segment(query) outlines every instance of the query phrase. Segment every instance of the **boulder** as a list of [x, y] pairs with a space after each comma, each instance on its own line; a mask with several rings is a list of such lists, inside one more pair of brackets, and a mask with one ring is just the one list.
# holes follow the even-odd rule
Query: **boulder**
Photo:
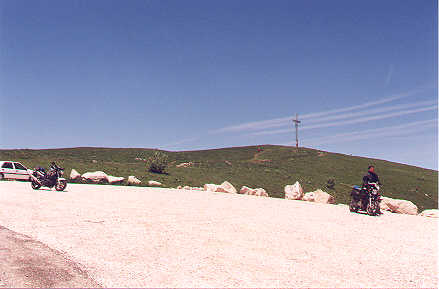
[[430, 210], [425, 210], [421, 213], [418, 215], [426, 217], [439, 218], [439, 210], [437, 209], [428, 209]]
[[126, 179], [123, 177], [118, 177], [112, 176], [108, 176], [108, 182], [111, 184], [120, 184]]
[[216, 192], [216, 191], [219, 186], [215, 184], [205, 184], [203, 188], [205, 192], [206, 191]]
[[255, 190], [255, 194], [253, 195], [258, 196], [268, 197], [269, 196], [267, 192], [266, 193], [265, 189], [261, 188], [256, 188]]
[[157, 181], [151, 180], [149, 182], [148, 180], [148, 185], [151, 186], [160, 186], [163, 184]]
[[127, 181], [129, 185], [138, 185], [142, 182], [134, 176], [129, 176]]
[[246, 186], [242, 186], [239, 192], [239, 194], [243, 194], [252, 195], [253, 193], [253, 189], [250, 188]]
[[297, 180], [296, 183], [293, 185], [286, 185], [284, 189], [285, 195], [285, 199], [294, 200], [300, 200], [302, 199], [304, 195], [303, 190], [299, 182]]
[[257, 196], [261, 196], [268, 197], [268, 195], [264, 189], [262, 188], [253, 189], [246, 186], [244, 186], [240, 189], [239, 193], [242, 194], [253, 195]]
[[94, 172], [89, 172], [85, 173], [81, 176], [84, 180], [91, 181], [97, 183], [104, 183], [108, 182], [108, 175], [105, 173], [101, 171], [98, 171]]
[[184, 188], [180, 185], [176, 187], [178, 188], [176, 189], [180, 189]]
[[384, 198], [386, 197], [382, 197], [380, 204], [380, 210], [381, 212], [386, 211], [391, 211], [391, 210], [388, 206], [386, 202], [384, 202]]
[[380, 208], [383, 212], [385, 210], [390, 211], [394, 213], [404, 214], [417, 215], [418, 211], [418, 209], [416, 205], [410, 201], [406, 200], [387, 198], [389, 197], [382, 197], [382, 199], [380, 203]]
[[184, 186], [183, 189], [186, 190], [190, 190], [193, 189], [189, 186]]
[[74, 169], [71, 170], [70, 178], [71, 180], [75, 180], [80, 179], [81, 175], [82, 174], [80, 174]]
[[320, 203], [333, 204], [335, 203], [335, 201], [334, 197], [327, 193], [319, 189], [313, 192], [306, 193], [303, 198], [302, 200], [305, 201]]
[[230, 183], [226, 181], [224, 181], [221, 185], [217, 187], [216, 192], [220, 192], [236, 194], [237, 192], [237, 191], [234, 186]]

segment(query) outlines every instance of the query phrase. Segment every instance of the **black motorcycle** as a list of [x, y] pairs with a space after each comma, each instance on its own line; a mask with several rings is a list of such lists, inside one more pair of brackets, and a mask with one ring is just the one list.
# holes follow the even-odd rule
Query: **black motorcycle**
[[56, 164], [52, 164], [47, 172], [44, 168], [41, 167], [35, 168], [35, 171], [29, 173], [31, 180], [31, 185], [34, 190], [36, 190], [43, 186], [51, 188], [55, 187], [56, 191], [62, 191], [66, 188], [67, 184], [67, 180], [62, 177], [65, 168], [59, 168]]
[[349, 206], [350, 212], [357, 212], [361, 210], [365, 212], [371, 216], [375, 216], [380, 214], [380, 203], [381, 199], [378, 192], [380, 188], [377, 183], [368, 183], [362, 187], [354, 186], [351, 192], [351, 201]]

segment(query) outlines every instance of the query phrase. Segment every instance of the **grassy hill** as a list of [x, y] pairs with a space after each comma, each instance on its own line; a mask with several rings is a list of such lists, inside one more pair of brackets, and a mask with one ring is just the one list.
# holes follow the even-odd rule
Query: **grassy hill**
[[[82, 173], [89, 171], [101, 170], [111, 175], [126, 177], [133, 174], [144, 183], [152, 179], [162, 182], [166, 187], [175, 187], [179, 185], [202, 186], [206, 183], [220, 183], [227, 179], [239, 190], [242, 185], [265, 188], [271, 197], [283, 197], [283, 186], [299, 181], [305, 192], [322, 189], [333, 195], [338, 203], [349, 203], [350, 186], [360, 184], [369, 164], [374, 164], [383, 184], [381, 191], [387, 197], [406, 199], [413, 202], [422, 210], [438, 207], [438, 171], [421, 168], [387, 161], [346, 155], [301, 148], [297, 151], [294, 147], [262, 145], [263, 152], [258, 152], [258, 146], [238, 147], [197, 151], [167, 152], [170, 163], [167, 175], [148, 172], [145, 162], [134, 158], [146, 159], [154, 153], [152, 149], [116, 148], [77, 148], [34, 150], [0, 150], [0, 160], [12, 160], [21, 162], [30, 168], [41, 166], [47, 167], [52, 160], [66, 169], [67, 178], [72, 168]], [[194, 166], [186, 168], [176, 168], [176, 163], [193, 162]], [[332, 190], [326, 186], [329, 179], [335, 179], [335, 185]]]

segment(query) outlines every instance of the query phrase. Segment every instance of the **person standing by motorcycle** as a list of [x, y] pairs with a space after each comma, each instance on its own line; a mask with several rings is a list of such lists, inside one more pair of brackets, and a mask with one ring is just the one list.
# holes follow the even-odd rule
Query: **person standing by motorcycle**
[[378, 176], [375, 172], [375, 167], [372, 165], [371, 164], [368, 168], [368, 172], [363, 178], [363, 185], [365, 185], [369, 183], [378, 183], [380, 186], [381, 184]]
[[51, 179], [55, 179], [56, 177], [56, 171], [59, 167], [54, 163], [56, 162], [51, 162], [51, 163], [48, 170], [47, 174]]
[[[379, 185], [381, 185], [378, 175], [375, 172], [375, 167], [372, 165], [371, 164], [368, 168], [368, 172], [363, 178], [363, 188], [364, 188], [370, 183], [376, 183]], [[378, 214], [382, 214], [379, 207], [378, 205]], [[379, 190], [378, 192], [378, 196], [380, 197]]]

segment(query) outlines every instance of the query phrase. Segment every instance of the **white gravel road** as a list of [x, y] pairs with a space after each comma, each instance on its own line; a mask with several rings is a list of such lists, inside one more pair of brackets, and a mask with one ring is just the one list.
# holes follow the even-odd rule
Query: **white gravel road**
[[64, 252], [73, 260], [81, 264], [91, 277], [105, 287], [438, 287], [438, 219], [416, 216], [388, 214], [378, 217], [350, 213], [347, 207], [251, 196], [168, 189], [69, 184], [66, 192], [43, 190], [33, 191], [28, 182], [0, 182], [0, 225], [32, 237], [54, 249]]

